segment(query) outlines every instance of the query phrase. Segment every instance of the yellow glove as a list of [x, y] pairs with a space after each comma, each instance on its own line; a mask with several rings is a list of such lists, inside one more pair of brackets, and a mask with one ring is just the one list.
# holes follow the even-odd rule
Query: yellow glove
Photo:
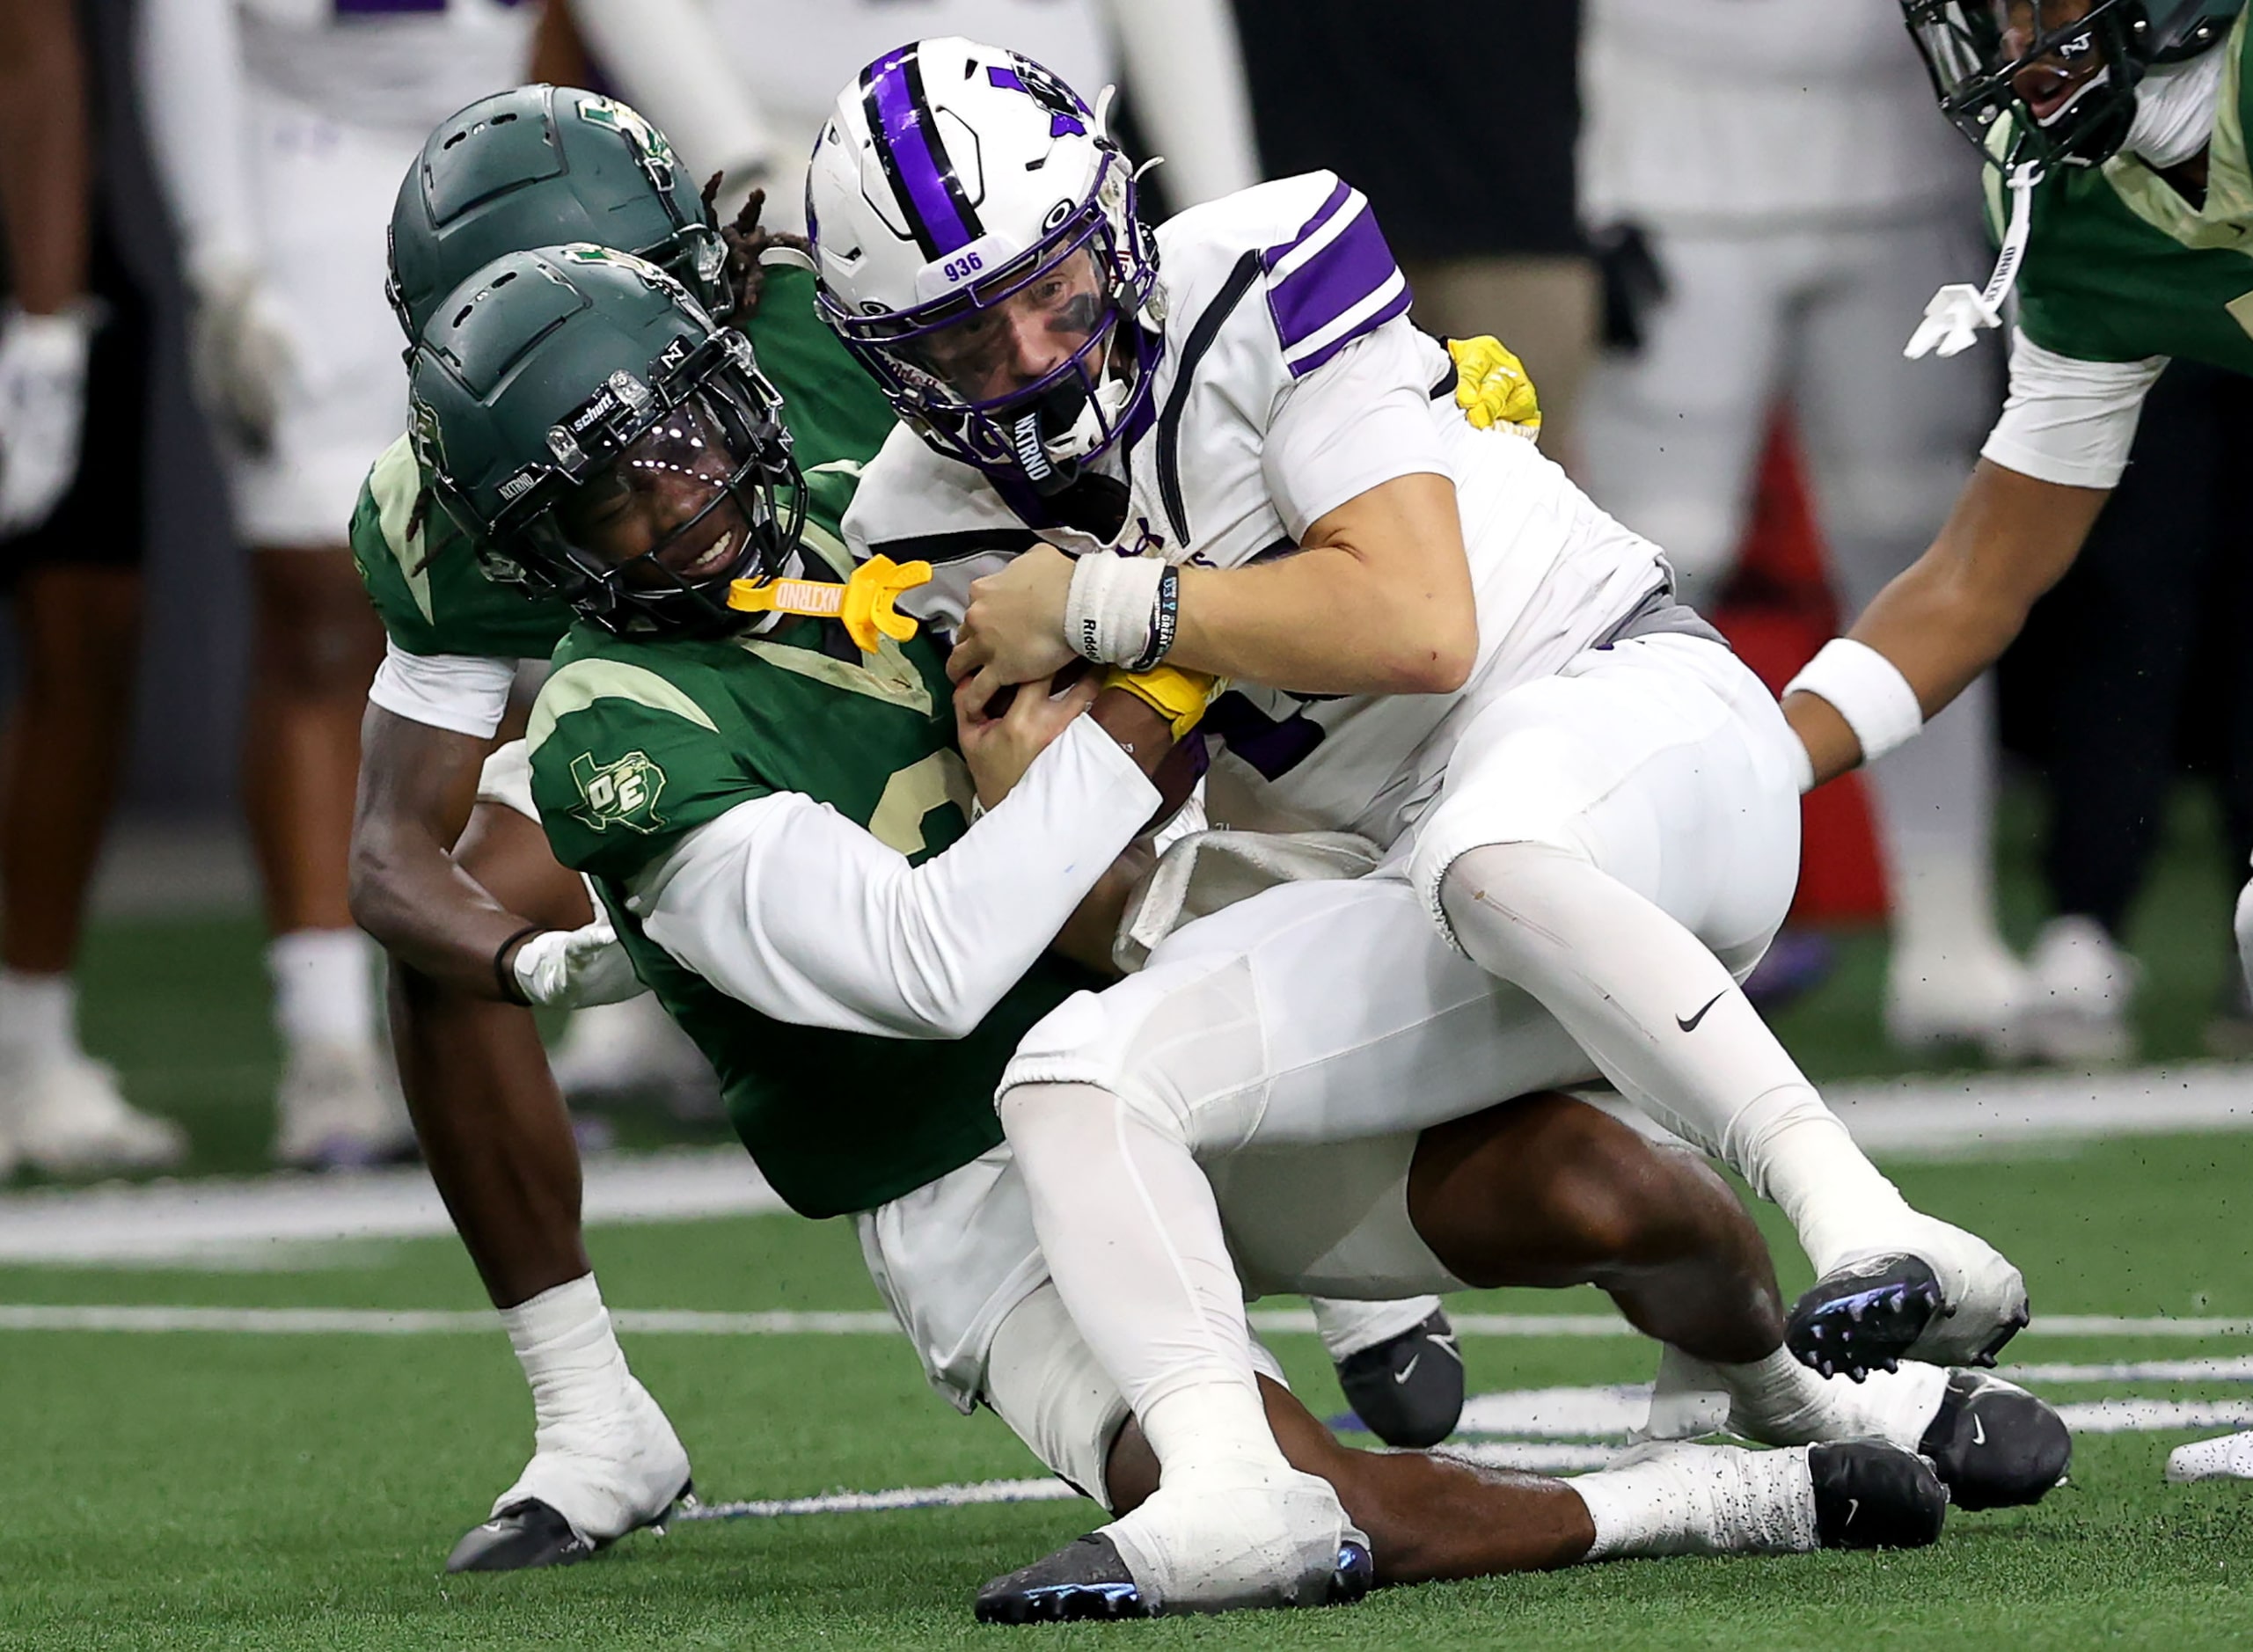
[[1542, 423], [1537, 392], [1519, 358], [1493, 336], [1482, 335], [1467, 340], [1448, 340], [1445, 346], [1457, 366], [1459, 376], [1454, 399], [1472, 425], [1481, 429], [1502, 426], [1536, 441]]
[[1162, 664], [1144, 672], [1130, 672], [1114, 666], [1106, 671], [1101, 685], [1106, 689], [1120, 689], [1144, 701], [1168, 720], [1174, 740], [1180, 740], [1197, 724], [1211, 704], [1228, 687], [1226, 680], [1197, 672]]
[[848, 581], [842, 583], [791, 579], [734, 581], [727, 604], [735, 610], [839, 618], [852, 639], [866, 653], [878, 653], [882, 635], [904, 642], [915, 635], [918, 622], [895, 610], [896, 597], [932, 579], [931, 564], [919, 560], [898, 566], [880, 553], [857, 567]]

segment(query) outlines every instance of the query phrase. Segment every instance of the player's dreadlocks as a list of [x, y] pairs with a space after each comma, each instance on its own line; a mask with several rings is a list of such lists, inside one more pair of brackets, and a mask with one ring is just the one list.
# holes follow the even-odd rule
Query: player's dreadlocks
[[[804, 237], [764, 228], [758, 223], [764, 203], [764, 190], [753, 188], [732, 223], [720, 230], [728, 250], [726, 274], [736, 304], [728, 320], [738, 326], [756, 314], [763, 296], [765, 272], [758, 259], [771, 246], [786, 245], [808, 253], [810, 247]], [[709, 215], [722, 177], [715, 172], [704, 186], [701, 197]]]

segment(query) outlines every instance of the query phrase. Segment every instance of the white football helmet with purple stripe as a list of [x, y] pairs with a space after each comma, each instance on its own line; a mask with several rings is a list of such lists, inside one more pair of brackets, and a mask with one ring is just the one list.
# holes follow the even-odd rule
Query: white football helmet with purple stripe
[[841, 94], [810, 160], [806, 214], [824, 318], [878, 382], [899, 413], [938, 452], [976, 466], [1005, 485], [1053, 495], [1076, 480], [1089, 460], [1148, 427], [1152, 370], [1160, 353], [1154, 239], [1137, 217], [1133, 169], [1103, 127], [1108, 89], [1094, 110], [1053, 74], [1020, 55], [957, 38], [934, 38], [897, 48], [868, 65]]

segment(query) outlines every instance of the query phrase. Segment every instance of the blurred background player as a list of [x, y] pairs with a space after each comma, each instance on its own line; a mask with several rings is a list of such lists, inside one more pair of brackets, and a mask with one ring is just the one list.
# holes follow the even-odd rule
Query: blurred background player
[[274, 1152], [287, 1165], [345, 1166], [393, 1157], [410, 1136], [377, 1044], [372, 945], [354, 926], [347, 899], [347, 862], [362, 707], [384, 643], [345, 545], [360, 479], [406, 420], [396, 325], [383, 302], [384, 230], [398, 181], [432, 125], [479, 94], [520, 80], [527, 62], [533, 8], [482, 0], [165, 0], [142, 11], [141, 78], [158, 171], [175, 217], [193, 307], [191, 350], [197, 390], [225, 455], [238, 536], [251, 547], [255, 607], [252, 683], [243, 742], [243, 792], [264, 889], [277, 1027], [285, 1048]]
[[[1901, 359], [1901, 320], [1971, 255], [1975, 167], [1930, 112], [1929, 93], [1892, 0], [1591, 0], [1583, 150], [1584, 208], [1623, 277], [1646, 282], [1637, 337], [1606, 355], [1589, 388], [1581, 442], [1585, 482], [1598, 503], [1667, 548], [1684, 600], [1710, 612], [1735, 571], [1772, 415], [1787, 404], [1805, 457], [1840, 611], [1854, 614], [1916, 555], [1942, 516], [1993, 401], [1980, 363], [1913, 364]], [[1884, 1024], [1902, 1046], [1968, 1039], [1998, 1056], [2018, 1049], [2029, 995], [2026, 973], [1998, 932], [1991, 869], [1994, 750], [1991, 691], [1985, 678], [1913, 748], [1879, 764], [1872, 777], [1894, 910]]]
[[[1576, 77], [1583, 10], [1578, 0], [1506, 7], [1478, 0], [1409, 0], [1379, 7], [1357, 0], [1236, 0], [1264, 171], [1274, 179], [1320, 169], [1335, 171], [1376, 202], [1412, 291], [1419, 325], [1459, 339], [1494, 333], [1521, 357], [1540, 395], [1543, 450], [1570, 468], [1576, 464], [1575, 417], [1595, 340], [1598, 288], [1576, 211], [1575, 145], [1581, 117]], [[1506, 113], [1494, 106], [1500, 84], [1507, 84]]]
[[0, 220], [4, 220], [6, 303], [0, 311], [0, 581], [11, 594], [24, 668], [0, 762], [0, 1177], [19, 1159], [56, 1175], [163, 1167], [180, 1160], [187, 1144], [179, 1127], [128, 1107], [110, 1068], [89, 1057], [78, 1042], [74, 976], [90, 883], [116, 788], [129, 727], [141, 611], [144, 457], [150, 347], [147, 300], [120, 259], [103, 213], [94, 133], [94, 65], [73, 0], [14, 0], [0, 12]]

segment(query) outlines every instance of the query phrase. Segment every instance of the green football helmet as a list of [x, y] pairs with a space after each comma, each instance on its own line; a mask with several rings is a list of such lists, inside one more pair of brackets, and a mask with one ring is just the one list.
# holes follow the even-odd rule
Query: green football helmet
[[[1905, 19], [1929, 71], [1943, 114], [1993, 164], [2007, 171], [2029, 161], [2042, 166], [2100, 164], [2119, 150], [2133, 121], [2138, 85], [2150, 67], [2191, 59], [2218, 44], [2242, 10], [2246, 0], [1900, 0]], [[1994, 142], [1994, 126], [2006, 114], [2011, 116], [2008, 143]]]
[[725, 276], [726, 248], [697, 190], [662, 133], [625, 104], [585, 91], [534, 84], [491, 95], [472, 104], [435, 128], [400, 185], [390, 227], [387, 296], [410, 342], [418, 338], [441, 300], [472, 273], [501, 255], [530, 247], [582, 242], [634, 252], [681, 280], [713, 315], [725, 317], [733, 301]]
[[484, 266], [444, 298], [410, 357], [411, 436], [439, 506], [486, 547], [488, 574], [572, 604], [586, 618], [619, 635], [717, 635], [740, 628], [752, 618], [727, 605], [731, 581], [788, 574], [803, 524], [804, 493], [778, 394], [759, 371], [748, 338], [715, 323], [688, 289], [654, 264], [631, 254], [582, 243], [510, 253]]

